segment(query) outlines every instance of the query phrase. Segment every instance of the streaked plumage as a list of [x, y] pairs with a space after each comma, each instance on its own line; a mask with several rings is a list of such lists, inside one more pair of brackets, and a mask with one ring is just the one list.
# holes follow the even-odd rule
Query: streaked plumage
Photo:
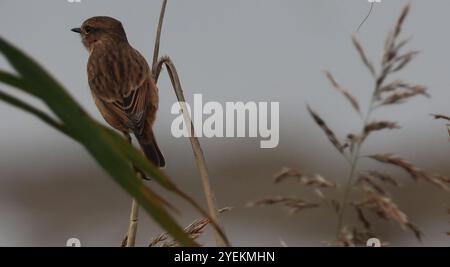
[[121, 23], [117, 20], [109, 17], [94, 17], [85, 21], [81, 27], [72, 30], [81, 34], [83, 43], [89, 51], [89, 57], [87, 70], [89, 84], [95, 103], [106, 121], [113, 127], [127, 135], [131, 133], [135, 135], [146, 156], [157, 166], [161, 167], [165, 166], [165, 160], [156, 143], [152, 128], [158, 107], [158, 91], [149, 67], [144, 57], [129, 44], [124, 30]]

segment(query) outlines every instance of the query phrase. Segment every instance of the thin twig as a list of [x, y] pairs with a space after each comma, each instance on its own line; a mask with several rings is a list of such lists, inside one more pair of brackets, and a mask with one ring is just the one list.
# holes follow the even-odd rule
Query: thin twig
[[132, 203], [129, 226], [127, 238], [126, 247], [134, 247], [135, 245], [136, 235], [137, 231], [138, 221], [139, 205], [135, 199], [133, 199]]
[[153, 57], [152, 68], [153, 74], [155, 77], [156, 65], [159, 58], [160, 43], [160, 39], [162, 27], [164, 19], [165, 12], [167, 3], [167, 0], [163, 0], [159, 20], [156, 37], [155, 42]]
[[[138, 222], [139, 206], [138, 202], [134, 199], [133, 199], [130, 213], [129, 226], [127, 235], [124, 241], [126, 247], [134, 247], [136, 238]], [[131, 146], [132, 144], [132, 139], [129, 133], [123, 133], [124, 137]], [[138, 178], [142, 178], [142, 176], [140, 172], [135, 168], [134, 167], [136, 175]]]

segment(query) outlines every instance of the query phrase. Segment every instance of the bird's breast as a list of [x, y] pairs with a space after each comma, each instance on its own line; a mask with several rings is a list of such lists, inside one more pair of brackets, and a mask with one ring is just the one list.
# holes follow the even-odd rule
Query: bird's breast
[[128, 49], [110, 48], [112, 49], [94, 49], [89, 58], [88, 65], [88, 77], [91, 90], [99, 97], [113, 98], [115, 100], [119, 100], [128, 95], [133, 90], [141, 84], [142, 84], [147, 76], [146, 69], [148, 66], [146, 62], [135, 56], [133, 52]]

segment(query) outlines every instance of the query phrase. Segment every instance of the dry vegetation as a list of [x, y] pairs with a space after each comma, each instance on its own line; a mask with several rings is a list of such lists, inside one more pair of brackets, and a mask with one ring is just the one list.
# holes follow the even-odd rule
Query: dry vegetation
[[447, 126], [447, 129], [450, 137], [450, 117], [448, 116], [437, 114], [432, 114], [432, 116], [436, 119], [440, 120], [444, 120], [448, 122], [446, 126]]
[[[186, 227], [185, 226], [184, 230], [193, 240], [197, 240], [203, 233], [205, 228], [211, 223], [211, 220], [207, 218], [202, 218], [196, 220]], [[162, 233], [150, 241], [149, 247], [178, 247], [181, 245], [175, 239], [171, 238], [168, 233]], [[224, 213], [233, 209], [230, 207], [226, 207], [219, 210], [219, 213]]]
[[[441, 175], [425, 171], [400, 157], [390, 153], [376, 153], [369, 156], [361, 156], [361, 152], [364, 142], [373, 134], [380, 131], [400, 129], [399, 123], [388, 120], [373, 119], [375, 111], [388, 106], [402, 104], [414, 97], [421, 96], [430, 97], [425, 86], [420, 85], [393, 78], [398, 72], [406, 68], [419, 52], [412, 51], [403, 52], [404, 47], [409, 43], [409, 39], [401, 39], [402, 27], [410, 11], [410, 5], [406, 5], [402, 11], [393, 30], [389, 33], [385, 44], [380, 66], [376, 68], [364, 51], [362, 44], [353, 35], [352, 42], [364, 65], [368, 70], [373, 78], [374, 88], [367, 110], [364, 114], [357, 99], [335, 79], [331, 72], [326, 71], [325, 75], [335, 89], [347, 99], [355, 111], [364, 119], [359, 133], [348, 133], [344, 141], [340, 139], [320, 115], [308, 106], [307, 109], [315, 122], [323, 131], [331, 143], [345, 159], [349, 166], [349, 172], [346, 185], [341, 187], [317, 174], [307, 174], [297, 170], [285, 168], [279, 173], [275, 175], [275, 183], [280, 183], [289, 179], [296, 179], [303, 184], [313, 188], [318, 198], [314, 202], [297, 197], [277, 197], [264, 199], [250, 203], [249, 206], [256, 206], [279, 205], [285, 207], [292, 213], [308, 209], [331, 205], [337, 213], [336, 239], [330, 245], [347, 246], [365, 245], [368, 238], [376, 236], [373, 230], [373, 220], [378, 218], [395, 222], [403, 229], [409, 230], [420, 241], [422, 234], [420, 230], [398, 206], [394, 201], [389, 192], [389, 188], [401, 186], [397, 179], [389, 174], [374, 170], [364, 170], [360, 165], [361, 159], [370, 159], [385, 165], [394, 166], [404, 171], [416, 182], [421, 180], [432, 184], [444, 190], [449, 192], [450, 179]], [[336, 190], [344, 187], [343, 198], [339, 201], [328, 196], [329, 190]], [[351, 209], [359, 219], [357, 225], [351, 225], [345, 221], [347, 214]], [[435, 115], [436, 119], [445, 119], [450, 121], [450, 117]]]

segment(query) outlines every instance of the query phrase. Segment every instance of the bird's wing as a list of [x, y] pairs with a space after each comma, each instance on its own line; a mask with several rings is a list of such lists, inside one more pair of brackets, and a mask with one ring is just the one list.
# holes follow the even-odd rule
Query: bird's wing
[[123, 132], [127, 132], [132, 126], [129, 119], [127, 114], [124, 110], [121, 103], [116, 101], [110, 102], [106, 101], [103, 99], [98, 97], [94, 94], [92, 94], [95, 102], [100, 112], [106, 121], [113, 127]]
[[[152, 79], [150, 69], [144, 57], [136, 50], [128, 46], [126, 49], [115, 51], [118, 55], [114, 57], [110, 56], [90, 56], [88, 67], [88, 71], [89, 83], [97, 105], [105, 119], [116, 128], [117, 125], [121, 123], [123, 128], [127, 128], [139, 132], [143, 129], [144, 124], [149, 111], [152, 107], [154, 93], [149, 91], [156, 88]], [[123, 61], [115, 61], [120, 57]]]
[[116, 100], [112, 98], [98, 97], [93, 93], [94, 99], [97, 105], [105, 119], [109, 123], [114, 127], [119, 129], [126, 128], [131, 130], [138, 134], [144, 129], [144, 126], [150, 111], [157, 108], [152, 100], [154, 98], [149, 84], [151, 84], [151, 80], [149, 80], [139, 87], [129, 92], [129, 95], [125, 96], [120, 100]]
[[135, 74], [137, 84], [127, 89], [129, 90], [123, 97], [122, 106], [130, 121], [133, 126], [132, 130], [137, 134], [139, 134], [143, 131], [145, 123], [148, 119], [148, 116], [153, 114], [152, 110], [156, 110], [157, 100], [156, 86], [152, 78], [150, 69], [145, 59], [138, 51], [133, 49], [132, 54], [133, 61], [135, 61], [139, 67]]
[[149, 91], [145, 84], [134, 90], [126, 97], [123, 100], [122, 108], [126, 115], [132, 126], [132, 130], [137, 133], [141, 132], [144, 127], [145, 121], [146, 123], [146, 118], [151, 107], [150, 91]]

